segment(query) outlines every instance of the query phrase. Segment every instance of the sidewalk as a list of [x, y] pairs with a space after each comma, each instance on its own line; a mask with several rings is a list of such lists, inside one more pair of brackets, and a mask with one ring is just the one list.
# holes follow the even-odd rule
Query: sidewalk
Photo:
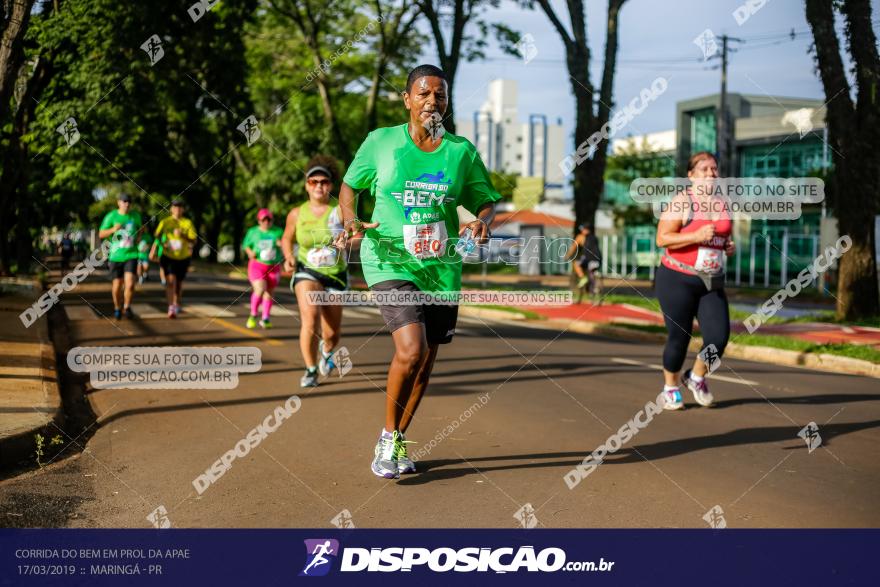
[[[54, 422], [60, 425], [61, 411], [61, 400], [56, 369], [54, 348], [49, 336], [48, 316], [44, 315], [33, 323], [29, 328], [25, 328], [19, 316], [24, 309], [31, 305], [41, 292], [35, 287], [31, 288], [18, 284], [12, 287], [5, 281], [0, 292], [0, 467], [8, 467], [33, 456], [35, 448], [35, 435]], [[48, 447], [49, 437], [45, 441]]]
[[[664, 325], [662, 313], [627, 304], [606, 304], [599, 306], [587, 304], [565, 306], [520, 308], [536, 313], [549, 319], [560, 319], [607, 324]], [[810, 322], [798, 322], [787, 324], [766, 324], [761, 326], [759, 334], [783, 336], [819, 344], [839, 344], [843, 343], [867, 345], [880, 350], [880, 329], [868, 327], [846, 326], [828, 323]], [[748, 332], [741, 322], [734, 322], [731, 329], [736, 333]]]

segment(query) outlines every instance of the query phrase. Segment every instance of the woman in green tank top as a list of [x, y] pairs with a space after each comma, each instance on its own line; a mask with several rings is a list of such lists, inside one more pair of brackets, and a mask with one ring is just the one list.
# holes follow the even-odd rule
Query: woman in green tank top
[[333, 240], [343, 231], [338, 208], [330, 203], [330, 196], [339, 174], [335, 160], [324, 155], [311, 158], [307, 166], [305, 187], [309, 197], [306, 202], [290, 211], [281, 241], [285, 259], [285, 269], [293, 274], [291, 284], [296, 296], [301, 318], [300, 347], [307, 369], [301, 380], [301, 388], [318, 386], [318, 373], [325, 376], [336, 366], [334, 351], [339, 342], [342, 313], [342, 305], [314, 305], [309, 300], [309, 292], [332, 291], [345, 291], [348, 287], [347, 265], [345, 251], [333, 246]]

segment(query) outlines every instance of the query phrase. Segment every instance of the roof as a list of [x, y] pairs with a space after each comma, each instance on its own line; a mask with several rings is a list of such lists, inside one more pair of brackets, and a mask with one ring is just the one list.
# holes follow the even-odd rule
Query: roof
[[506, 225], [515, 224], [538, 225], [569, 229], [574, 229], [574, 221], [570, 219], [541, 212], [537, 212], [532, 210], [521, 210], [510, 212], [502, 212], [497, 214], [491, 228], [492, 230], [496, 230]]

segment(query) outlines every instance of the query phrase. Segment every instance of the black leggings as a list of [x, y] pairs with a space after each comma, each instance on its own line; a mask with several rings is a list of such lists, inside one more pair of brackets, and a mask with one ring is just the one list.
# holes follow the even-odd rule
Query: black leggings
[[668, 332], [668, 336], [663, 355], [663, 369], [674, 373], [680, 371], [685, 360], [692, 332], [693, 318], [697, 318], [703, 338], [704, 347], [713, 344], [717, 349], [720, 358], [728, 341], [730, 333], [730, 324], [727, 298], [724, 289], [708, 291], [700, 278], [670, 269], [663, 264], [657, 268], [655, 280], [655, 294], [660, 304]]

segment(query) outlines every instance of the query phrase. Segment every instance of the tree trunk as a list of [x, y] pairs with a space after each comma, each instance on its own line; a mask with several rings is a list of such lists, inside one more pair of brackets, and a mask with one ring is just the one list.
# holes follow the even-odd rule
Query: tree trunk
[[[8, 135], [3, 160], [0, 184], [0, 215], [4, 219], [0, 238], [3, 242], [3, 248], [0, 252], [0, 273], [7, 274], [11, 271], [11, 251], [8, 247], [10, 240], [10, 236], [14, 238], [18, 272], [30, 265], [32, 243], [26, 244], [22, 243], [22, 223], [29, 229], [30, 225], [25, 221], [23, 208], [29, 205], [27, 190], [27, 171], [29, 166], [28, 145], [22, 138], [28, 131], [37, 103], [35, 98], [42, 94], [52, 75], [52, 68], [48, 56], [38, 59], [33, 72], [28, 80], [21, 100], [14, 114], [11, 131]], [[10, 219], [16, 217], [15, 230], [11, 233], [13, 225]]]
[[[584, 145], [592, 134], [598, 131], [608, 122], [612, 105], [613, 87], [618, 46], [618, 17], [625, 0], [609, 0], [606, 27], [606, 42], [602, 78], [599, 95], [595, 97], [595, 88], [591, 82], [589, 73], [590, 51], [587, 39], [585, 8], [583, 0], [569, 0], [568, 7], [572, 31], [570, 35], [553, 9], [549, 0], [538, 0], [538, 4], [547, 16], [562, 39], [566, 52], [566, 63], [575, 103], [576, 113], [574, 139], [576, 151]], [[592, 157], [585, 160], [574, 168], [573, 186], [576, 227], [583, 223], [592, 223], [603, 193], [608, 141], [604, 136], [597, 145]]]
[[876, 46], [876, 38], [870, 24], [871, 10], [869, 0], [847, 0], [842, 6], [842, 11], [847, 20], [848, 45], [855, 64], [858, 103], [854, 105], [840, 52], [840, 46], [834, 27], [834, 0], [806, 0], [806, 15], [814, 36], [817, 68], [827, 98], [826, 119], [834, 169], [829, 189], [834, 191], [834, 210], [840, 234], [852, 238], [852, 248], [840, 258], [837, 293], [837, 315], [839, 319], [854, 320], [880, 314], [880, 293], [878, 287], [875, 251], [874, 218], [878, 212], [880, 195], [880, 159], [877, 155], [876, 146], [880, 140], [880, 97], [878, 93], [880, 66]]
[[12, 7], [9, 20], [5, 22], [5, 26], [0, 43], [0, 120], [4, 120], [9, 110], [9, 102], [23, 59], [23, 51], [22, 42], [27, 30], [29, 18], [35, 0], [12, 0]]

